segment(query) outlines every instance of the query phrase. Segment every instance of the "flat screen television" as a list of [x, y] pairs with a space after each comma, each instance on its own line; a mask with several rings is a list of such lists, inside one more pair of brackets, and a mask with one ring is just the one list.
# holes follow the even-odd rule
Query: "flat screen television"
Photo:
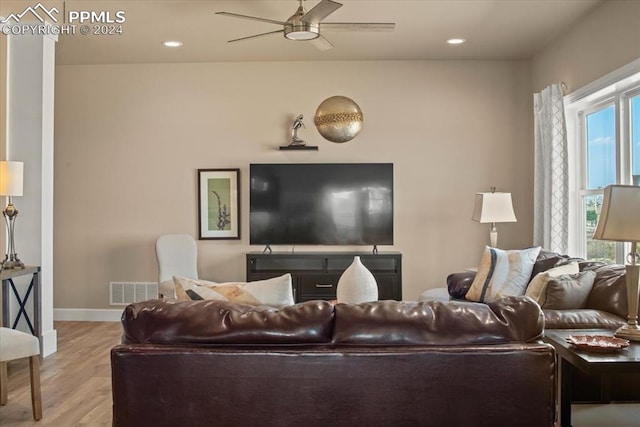
[[280, 244], [299, 245], [393, 245], [393, 163], [299, 163], [295, 164], [250, 164], [250, 244], [276, 245]]

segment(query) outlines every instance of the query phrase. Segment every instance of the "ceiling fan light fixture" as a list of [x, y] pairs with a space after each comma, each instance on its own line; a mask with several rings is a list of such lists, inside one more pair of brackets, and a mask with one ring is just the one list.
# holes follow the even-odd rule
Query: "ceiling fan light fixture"
[[346, 22], [337, 22], [327, 23], [323, 21], [343, 5], [333, 0], [319, 0], [312, 9], [306, 12], [302, 0], [297, 0], [299, 5], [295, 13], [285, 21], [279, 21], [271, 19], [222, 11], [215, 14], [279, 25], [282, 29], [229, 40], [227, 42], [237, 42], [282, 33], [287, 40], [300, 41], [311, 41], [312, 45], [320, 51], [324, 51], [333, 48], [333, 44], [321, 35], [321, 27], [331, 29], [359, 31], [393, 31], [396, 23]]
[[290, 40], [296, 40], [300, 41], [309, 40], [315, 39], [319, 37], [319, 26], [305, 23], [301, 23], [297, 25], [289, 25], [285, 26], [284, 37]]
[[183, 44], [183, 42], [175, 40], [169, 40], [161, 42], [163, 43], [161, 44], [166, 47], [173, 47], [173, 48], [177, 47], [181, 47]]
[[463, 44], [467, 41], [465, 39], [461, 38], [451, 38], [447, 40], [447, 43], [451, 45], [458, 45]]

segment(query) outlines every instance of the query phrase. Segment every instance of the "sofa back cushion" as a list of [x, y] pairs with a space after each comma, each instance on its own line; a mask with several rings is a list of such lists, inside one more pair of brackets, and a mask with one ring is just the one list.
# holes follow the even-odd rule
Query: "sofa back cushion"
[[586, 308], [600, 310], [615, 314], [625, 319], [627, 318], [628, 309], [625, 267], [622, 265], [608, 265], [597, 262], [582, 262], [580, 266], [581, 271], [594, 271], [596, 275], [592, 289], [586, 304]]
[[514, 342], [527, 342], [541, 338], [545, 321], [540, 307], [529, 298], [521, 296], [503, 298], [487, 304], [458, 301], [431, 301], [415, 302], [381, 301], [353, 305], [345, 304], [337, 304], [335, 308], [335, 323], [333, 343], [365, 345], [374, 344], [397, 345], [455, 345], [478, 344], [498, 344]]
[[330, 341], [333, 324], [333, 306], [327, 301], [314, 301], [278, 308], [239, 304], [226, 301], [209, 300], [193, 301], [159, 300], [151, 300], [143, 302], [131, 304], [125, 308], [122, 319], [124, 333], [122, 343], [184, 344], [244, 344], [248, 345], [263, 344], [297, 344], [326, 343]]
[[464, 299], [466, 294], [471, 286], [473, 282], [477, 272], [468, 271], [464, 271], [466, 272], [461, 272], [449, 274], [446, 279], [448, 292], [450, 296], [456, 299]]

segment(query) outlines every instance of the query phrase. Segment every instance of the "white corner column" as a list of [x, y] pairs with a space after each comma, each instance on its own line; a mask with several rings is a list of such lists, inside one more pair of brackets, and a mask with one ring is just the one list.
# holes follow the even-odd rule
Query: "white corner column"
[[54, 101], [55, 47], [57, 36], [47, 35], [9, 35], [7, 41], [7, 127], [6, 156], [7, 160], [24, 161], [24, 196], [14, 198], [14, 203], [19, 212], [16, 222], [15, 238], [16, 254], [26, 265], [40, 265], [42, 311], [41, 324], [43, 339], [43, 356], [57, 352], [57, 334], [53, 326], [53, 215], [54, 141]]

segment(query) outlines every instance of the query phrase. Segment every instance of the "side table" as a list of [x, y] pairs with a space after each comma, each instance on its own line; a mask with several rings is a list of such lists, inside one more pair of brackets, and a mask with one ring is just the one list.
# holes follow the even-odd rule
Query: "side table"
[[[41, 307], [41, 299], [40, 266], [25, 266], [25, 269], [9, 269], [0, 271], [0, 275], [2, 291], [2, 326], [15, 329], [21, 318], [24, 318], [27, 325], [32, 335], [36, 336], [40, 342], [40, 349], [42, 354]], [[31, 280], [23, 297], [21, 297], [13, 281], [14, 277], [31, 276]], [[13, 320], [10, 316], [9, 291], [10, 288], [18, 303], [19, 307], [18, 312]], [[31, 296], [33, 304], [33, 319], [30, 318], [26, 310], [26, 306]]]
[[631, 342], [628, 348], [606, 353], [590, 352], [578, 349], [565, 341], [569, 335], [604, 335], [613, 336], [614, 331], [601, 329], [597, 330], [572, 329], [574, 330], [546, 330], [543, 340], [554, 346], [558, 355], [559, 363], [559, 373], [560, 427], [571, 427], [572, 373], [574, 369], [579, 369], [585, 373], [606, 376], [615, 373], [640, 373], [640, 342]]

